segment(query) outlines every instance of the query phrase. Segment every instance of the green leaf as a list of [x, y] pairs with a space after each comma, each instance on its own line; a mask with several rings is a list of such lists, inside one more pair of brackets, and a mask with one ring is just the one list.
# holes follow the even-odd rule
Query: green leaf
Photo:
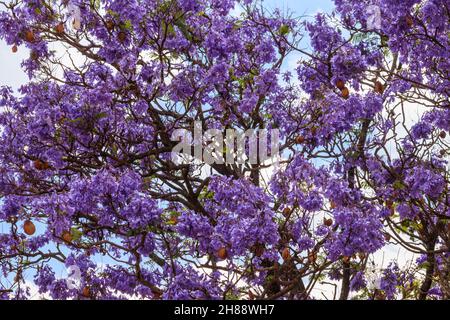
[[396, 190], [401, 190], [405, 188], [405, 185], [401, 182], [403, 181], [397, 180], [393, 183], [393, 188]]
[[127, 30], [130, 31], [134, 28], [133, 27], [131, 21], [132, 20], [127, 20], [123, 23], [122, 27]]
[[91, 7], [95, 9], [95, 10], [99, 10], [100, 8], [100, 0], [90, 0], [90, 3]]
[[288, 34], [289, 34], [290, 30], [289, 26], [287, 25], [282, 25], [279, 29], [279, 31], [280, 35], [285, 36]]
[[83, 234], [81, 231], [74, 227], [72, 228], [71, 229], [71, 234], [73, 241], [77, 241], [77, 240], [81, 239], [81, 238]]
[[109, 115], [105, 112], [101, 112], [95, 115], [95, 119], [98, 120], [106, 117]]

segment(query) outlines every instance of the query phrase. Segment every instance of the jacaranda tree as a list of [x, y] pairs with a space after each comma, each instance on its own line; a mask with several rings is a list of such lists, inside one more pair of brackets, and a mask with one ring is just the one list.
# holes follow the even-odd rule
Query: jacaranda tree
[[[450, 3], [446, 0], [336, 0], [333, 13], [304, 18], [276, 10], [269, 12], [260, 1], [246, 0], [3, 0], [0, 16], [0, 37], [15, 51], [30, 52], [22, 65], [30, 80], [16, 92], [3, 85], [0, 95], [0, 297], [6, 299], [27, 298], [32, 281], [41, 293], [55, 299], [107, 299], [122, 298], [177, 299], [309, 299], [322, 297], [314, 290], [320, 286], [336, 287], [335, 299], [450, 299], [450, 210], [448, 161], [450, 120]], [[218, 162], [206, 165], [199, 156], [192, 161], [177, 161], [170, 155], [178, 142], [171, 138], [175, 129], [193, 130], [195, 121], [205, 130], [279, 129], [279, 164]], [[412, 264], [385, 263], [382, 270], [372, 270], [373, 255], [389, 247], [401, 248], [419, 256]], [[59, 275], [61, 268], [74, 268], [77, 278], [76, 286]], [[375, 287], [368, 284], [372, 272], [379, 274]]]

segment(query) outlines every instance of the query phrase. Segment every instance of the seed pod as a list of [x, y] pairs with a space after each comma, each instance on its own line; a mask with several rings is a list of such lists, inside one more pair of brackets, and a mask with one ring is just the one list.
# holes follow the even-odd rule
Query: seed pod
[[67, 242], [72, 242], [72, 236], [70, 232], [69, 231], [65, 231], [61, 234], [63, 235], [61, 236], [64, 241]]
[[35, 36], [33, 31], [32, 30], [28, 30], [26, 31], [25, 32], [25, 40], [28, 42], [33, 43], [35, 40]]
[[336, 81], [336, 86], [339, 90], [343, 90], [345, 87], [345, 82], [342, 80], [340, 79]]
[[335, 202], [331, 200], [330, 203], [330, 207], [332, 210], [336, 208], [337, 206]]
[[291, 256], [290, 251], [288, 247], [287, 247], [285, 248], [284, 248], [281, 255], [284, 261], [287, 261], [291, 259]]
[[224, 247], [220, 248], [217, 252], [217, 257], [222, 260], [224, 260], [228, 258], [228, 252], [226, 248]]
[[91, 294], [90, 289], [88, 286], [85, 286], [82, 291], [82, 296], [86, 298], [90, 298]]
[[323, 223], [324, 225], [329, 227], [332, 226], [333, 222], [334, 221], [330, 218], [326, 219], [328, 218], [323, 218]]
[[106, 23], [106, 29], [110, 31], [114, 29], [115, 24], [113, 20], [107, 20]]
[[50, 168], [50, 164], [49, 166], [48, 162], [43, 161], [38, 159], [39, 160], [35, 160], [33, 164], [34, 164], [34, 168], [37, 170], [46, 170]]
[[342, 93], [342, 97], [345, 99], [347, 99], [348, 98], [350, 93], [349, 94], [349, 89], [346, 87], [344, 87], [341, 92]]
[[384, 90], [384, 87], [382, 83], [378, 81], [376, 81], [375, 84], [374, 89], [376, 93], [383, 94]]
[[11, 49], [13, 53], [15, 53], [19, 50], [18, 49], [17, 45], [13, 45], [12, 49]]
[[405, 21], [408, 27], [412, 27], [414, 23], [413, 18], [409, 15], [408, 14], [405, 18]]
[[304, 136], [297, 136], [295, 140], [296, 144], [303, 144], [305, 141], [306, 140]]
[[313, 264], [314, 263], [316, 262], [317, 258], [317, 253], [313, 251], [314, 252], [310, 252], [308, 255], [308, 259], [309, 263]]
[[25, 233], [30, 236], [34, 234], [36, 230], [36, 228], [33, 222], [29, 220], [25, 220], [23, 228]]
[[446, 133], [445, 131], [441, 131], [439, 134], [439, 136], [441, 139], [445, 139], [447, 134]]
[[64, 25], [64, 24], [65, 23], [61, 22], [57, 24], [55, 28], [55, 32], [58, 34], [63, 34], [65, 30]]
[[390, 234], [386, 233], [384, 233], [384, 238], [386, 242], [387, 240], [387, 242], [391, 240], [391, 238]]
[[126, 38], [127, 38], [127, 34], [123, 31], [120, 31], [117, 36], [117, 37], [120, 43], [121, 41], [121, 43], [125, 42]]
[[37, 61], [39, 58], [39, 54], [36, 50], [32, 50], [30, 53], [30, 59], [34, 61]]
[[292, 208], [286, 207], [282, 210], [284, 211], [282, 212], [285, 217], [288, 217], [290, 215], [292, 210], [290, 209]]

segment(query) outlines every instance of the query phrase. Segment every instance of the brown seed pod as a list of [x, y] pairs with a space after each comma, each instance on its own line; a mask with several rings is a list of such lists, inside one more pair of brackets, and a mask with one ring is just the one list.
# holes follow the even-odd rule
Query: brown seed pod
[[283, 216], [288, 217], [291, 213], [292, 212], [291, 208], [287, 207], [286, 206], [283, 210]]
[[296, 144], [303, 144], [305, 141], [306, 140], [304, 136], [297, 136], [295, 140]]
[[384, 238], [386, 242], [387, 240], [387, 242], [391, 240], [391, 238], [390, 234], [386, 233], [384, 233]]
[[441, 139], [445, 139], [447, 135], [445, 131], [441, 131], [439, 134], [439, 136]]
[[339, 90], [343, 90], [345, 87], [345, 82], [342, 80], [340, 79], [336, 81], [336, 86]]
[[217, 252], [217, 257], [222, 260], [224, 260], [228, 258], [228, 252], [226, 248], [224, 247], [220, 248]]
[[285, 248], [284, 248], [281, 255], [284, 261], [287, 261], [291, 259], [291, 256], [290, 251], [288, 247], [287, 247]]
[[125, 41], [127, 37], [127, 36], [126, 32], [122, 31], [120, 31], [117, 36], [117, 37], [120, 43], [121, 41], [121, 43], [125, 42]]
[[26, 31], [25, 32], [25, 40], [28, 42], [33, 43], [35, 40], [35, 35], [33, 31], [32, 30], [28, 30]]
[[55, 32], [58, 34], [63, 34], [65, 31], [64, 23], [62, 22], [58, 23], [55, 27]]
[[314, 263], [316, 262], [317, 258], [317, 253], [313, 251], [314, 252], [310, 252], [308, 255], [308, 259], [309, 263], [313, 264]]
[[330, 207], [332, 210], [336, 208], [337, 206], [335, 202], [331, 200], [330, 203]]
[[12, 49], [11, 49], [13, 53], [15, 53], [19, 50], [18, 49], [17, 45], [13, 45]]
[[114, 21], [112, 20], [107, 20], [106, 23], [106, 29], [110, 31], [114, 29], [115, 25]]
[[86, 286], [82, 289], [82, 293], [81, 293], [83, 297], [88, 298], [90, 298], [91, 294], [90, 289], [88, 286]]
[[69, 231], [65, 231], [61, 234], [63, 235], [61, 236], [64, 241], [67, 242], [72, 242], [73, 239], [71, 233]]
[[343, 255], [342, 261], [345, 263], [349, 263], [351, 258], [352, 257], [344, 256]]
[[39, 54], [36, 50], [32, 50], [30, 53], [30, 59], [36, 61], [39, 59]]
[[49, 166], [48, 162], [43, 161], [38, 159], [33, 162], [34, 166], [35, 169], [38, 170], [46, 170], [50, 168], [50, 164]]
[[380, 81], [376, 81], [374, 86], [374, 90], [376, 93], [383, 94], [384, 90], [384, 86], [383, 85]]
[[26, 220], [24, 223], [23, 229], [26, 234], [31, 236], [32, 235], [35, 233], [36, 229], [36, 228], [33, 222], [29, 220]]
[[348, 88], [346, 87], [345, 87], [341, 90], [342, 96], [345, 100], [346, 99], [349, 97], [350, 93]]
[[405, 17], [405, 21], [408, 27], [412, 27], [414, 23], [414, 22], [413, 18], [409, 15], [408, 15]]
[[323, 218], [323, 223], [324, 225], [329, 227], [333, 225], [333, 220], [330, 218], [326, 219], [328, 218]]

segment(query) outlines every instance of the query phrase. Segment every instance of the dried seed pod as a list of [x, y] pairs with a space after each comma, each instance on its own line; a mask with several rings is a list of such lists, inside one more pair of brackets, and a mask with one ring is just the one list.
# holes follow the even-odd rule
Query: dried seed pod
[[317, 258], [317, 253], [313, 251], [314, 252], [310, 252], [308, 255], [308, 259], [309, 263], [313, 264], [314, 263], [316, 262]]
[[30, 43], [32, 43], [36, 40], [34, 32], [31, 30], [27, 30], [26, 32], [25, 30], [25, 34], [24, 36], [26, 41]]
[[87, 286], [86, 286], [82, 289], [82, 293], [81, 293], [83, 297], [88, 298], [92, 297], [91, 296], [90, 288]]
[[26, 234], [31, 236], [32, 235], [35, 233], [36, 229], [36, 228], [33, 222], [29, 220], [26, 220], [24, 223], [23, 229]]
[[63, 235], [61, 236], [64, 241], [67, 242], [72, 242], [73, 239], [71, 233], [69, 231], [65, 231], [61, 234]]
[[297, 136], [295, 140], [296, 144], [303, 144], [305, 141], [306, 140], [304, 136]]
[[380, 81], [376, 81], [374, 86], [374, 90], [376, 93], [383, 94], [384, 90], [384, 86], [383, 85]]
[[336, 86], [339, 90], [343, 90], [345, 87], [345, 82], [342, 80], [340, 79], [336, 81]]
[[333, 225], [333, 220], [330, 218], [325, 218], [324, 217], [323, 222], [324, 225], [329, 227]]
[[228, 258], [228, 252], [226, 248], [224, 247], [220, 248], [217, 252], [217, 257], [221, 259], [222, 260], [224, 260]]
[[55, 32], [58, 34], [63, 34], [65, 31], [64, 24], [65, 23], [62, 22], [58, 23], [55, 27]]
[[34, 166], [35, 169], [38, 170], [46, 170], [50, 168], [50, 164], [49, 166], [48, 162], [43, 161], [38, 159], [33, 162]]
[[287, 217], [291, 214], [292, 210], [291, 208], [287, 207], [286, 206], [283, 210], [283, 216]]
[[287, 261], [291, 259], [291, 256], [290, 251], [288, 247], [287, 247], [285, 248], [284, 248], [281, 255], [284, 261]]
[[346, 87], [345, 87], [341, 90], [342, 96], [345, 100], [346, 99], [349, 97], [350, 93], [348, 88]]

